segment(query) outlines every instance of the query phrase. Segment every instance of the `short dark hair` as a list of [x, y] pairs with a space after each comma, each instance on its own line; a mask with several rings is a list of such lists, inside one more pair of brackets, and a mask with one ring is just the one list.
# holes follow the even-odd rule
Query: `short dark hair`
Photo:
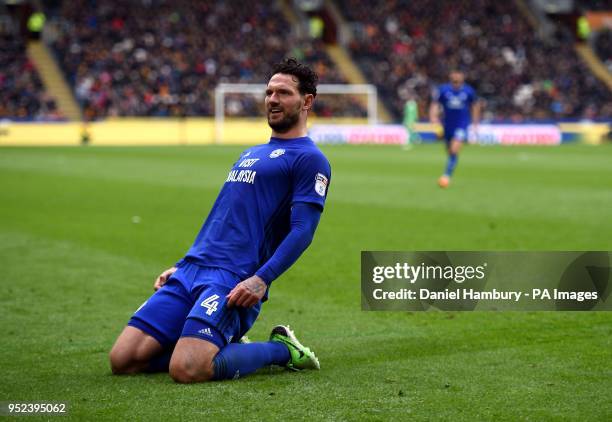
[[272, 72], [269, 79], [274, 75], [279, 73], [291, 75], [295, 76], [298, 80], [298, 89], [301, 94], [311, 94], [316, 97], [317, 91], [318, 76], [308, 65], [300, 63], [293, 57], [284, 59], [280, 62], [275, 64], [272, 69]]

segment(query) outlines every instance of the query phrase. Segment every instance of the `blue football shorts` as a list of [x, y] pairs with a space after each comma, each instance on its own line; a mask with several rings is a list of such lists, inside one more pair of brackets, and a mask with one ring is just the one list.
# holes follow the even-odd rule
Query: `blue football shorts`
[[450, 127], [448, 128], [444, 128], [444, 136], [446, 143], [450, 143], [453, 139], [457, 140], [461, 142], [467, 142], [468, 128], [466, 127]]
[[227, 301], [226, 296], [241, 279], [236, 274], [219, 268], [201, 266], [187, 262], [183, 262], [165, 284], [137, 309], [127, 325], [138, 328], [154, 338], [165, 348], [173, 348], [180, 337], [196, 337], [210, 342], [222, 348], [232, 341], [236, 342], [251, 328], [261, 310], [261, 302], [250, 308], [226, 306]]

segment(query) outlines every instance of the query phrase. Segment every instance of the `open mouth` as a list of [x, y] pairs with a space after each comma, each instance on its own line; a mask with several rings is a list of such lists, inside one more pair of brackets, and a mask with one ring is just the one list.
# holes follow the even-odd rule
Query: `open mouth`
[[282, 109], [278, 108], [272, 108], [270, 109], [269, 110], [269, 115], [278, 115], [282, 113]]

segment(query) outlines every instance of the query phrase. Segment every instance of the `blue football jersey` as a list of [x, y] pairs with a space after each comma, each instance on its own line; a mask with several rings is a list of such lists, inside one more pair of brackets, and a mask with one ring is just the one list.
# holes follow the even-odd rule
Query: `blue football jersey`
[[292, 204], [298, 202], [313, 204], [323, 210], [331, 177], [331, 168], [327, 159], [310, 138], [281, 139], [272, 137], [269, 143], [252, 147], [243, 152], [230, 171], [220, 192], [192, 247], [188, 251], [186, 259], [199, 265], [222, 268], [232, 272], [244, 279], [253, 275], [273, 254], [290, 230], [290, 216]]
[[440, 103], [444, 111], [443, 125], [446, 130], [458, 128], [467, 128], [471, 122], [471, 107], [477, 99], [475, 91], [470, 85], [464, 83], [461, 88], [457, 89], [453, 88], [451, 84], [442, 84], [434, 95], [434, 100]]

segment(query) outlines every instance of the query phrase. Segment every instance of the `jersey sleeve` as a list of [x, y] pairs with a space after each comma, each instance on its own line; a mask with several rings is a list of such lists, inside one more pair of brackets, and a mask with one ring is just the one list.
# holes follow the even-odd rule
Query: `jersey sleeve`
[[316, 153], [312, 153], [301, 155], [295, 162], [292, 174], [293, 184], [293, 190], [292, 203], [301, 202], [313, 204], [323, 210], [331, 178], [331, 168], [329, 163], [323, 154], [317, 151]]
[[321, 215], [321, 211], [317, 206], [303, 203], [297, 203], [292, 207], [291, 214], [291, 229], [289, 233], [282, 242], [272, 256], [255, 274], [261, 277], [268, 286], [290, 267], [299, 257], [310, 244], [312, 240]]

